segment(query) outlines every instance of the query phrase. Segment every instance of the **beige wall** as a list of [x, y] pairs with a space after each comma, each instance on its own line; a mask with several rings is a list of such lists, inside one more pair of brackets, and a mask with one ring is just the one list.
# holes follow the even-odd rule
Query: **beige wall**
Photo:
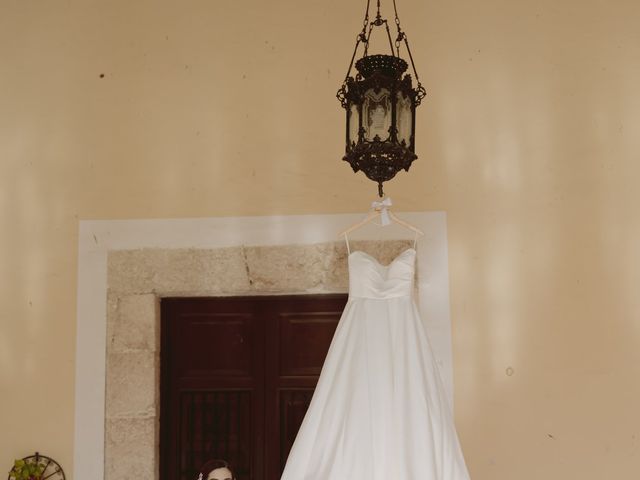
[[[640, 144], [640, 5], [636, 0], [434, 2], [400, 1], [398, 6], [429, 96], [418, 112], [418, 162], [386, 188], [400, 210], [445, 210], [448, 214], [457, 424], [473, 480], [632, 479], [640, 469], [640, 301], [640, 218], [637, 214]], [[0, 469], [9, 469], [12, 459], [38, 449], [59, 459], [68, 471], [72, 470], [77, 232], [78, 220], [351, 212], [365, 209], [376, 189], [340, 161], [344, 118], [334, 95], [344, 75], [365, 1], [156, 1], [0, 0]]]

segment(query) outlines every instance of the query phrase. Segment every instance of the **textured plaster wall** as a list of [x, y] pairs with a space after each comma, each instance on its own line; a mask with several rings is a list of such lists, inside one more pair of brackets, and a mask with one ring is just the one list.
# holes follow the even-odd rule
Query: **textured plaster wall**
[[[636, 0], [527, 0], [441, 1], [397, 0], [422, 82], [430, 93], [417, 111], [417, 162], [386, 186], [399, 211], [443, 211], [447, 214], [453, 339], [456, 421], [474, 480], [634, 479], [640, 470], [640, 243], [640, 94], [640, 3]], [[365, 7], [363, 1], [240, 0], [231, 2], [204, 0], [0, 0], [0, 470], [9, 468], [14, 458], [40, 449], [59, 460], [73, 480], [78, 220], [128, 219], [365, 213], [376, 187], [341, 161], [345, 116], [334, 97], [346, 70]], [[384, 15], [390, 12], [389, 0], [382, 0]]]
[[[108, 256], [106, 419], [105, 440], [105, 480], [125, 480], [133, 478], [157, 478], [158, 467], [159, 411], [159, 347], [160, 329], [159, 300], [165, 296], [213, 296], [347, 292], [348, 282], [345, 243], [334, 243], [298, 246], [247, 246], [209, 250], [191, 249], [151, 249], [112, 251]], [[367, 251], [385, 265], [409, 245], [403, 241], [352, 242], [352, 248]]]

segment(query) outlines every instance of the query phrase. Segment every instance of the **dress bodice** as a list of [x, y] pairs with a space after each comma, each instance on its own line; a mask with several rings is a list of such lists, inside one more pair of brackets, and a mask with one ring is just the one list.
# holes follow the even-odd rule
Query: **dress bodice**
[[349, 275], [349, 298], [360, 298], [383, 299], [411, 296], [413, 291], [415, 272], [415, 249], [410, 248], [405, 250], [400, 254], [388, 265], [382, 265], [376, 259], [362, 251], [353, 251], [348, 255]]
[[350, 296], [336, 329], [316, 387], [280, 480], [386, 480], [390, 478], [407, 480], [428, 479], [451, 480], [470, 480], [457, 436], [449, 402], [434, 353], [424, 328], [424, 322], [413, 299], [413, 291], [417, 257], [415, 248], [402, 251], [389, 265], [381, 265], [376, 259], [361, 251], [351, 251], [348, 257]]

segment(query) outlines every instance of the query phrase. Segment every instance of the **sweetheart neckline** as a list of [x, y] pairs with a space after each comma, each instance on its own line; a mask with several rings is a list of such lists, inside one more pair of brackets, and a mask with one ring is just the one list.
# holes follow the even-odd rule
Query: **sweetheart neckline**
[[379, 262], [376, 258], [369, 254], [361, 250], [355, 250], [349, 253], [347, 258], [351, 258], [352, 255], [356, 253], [360, 253], [364, 255], [370, 259], [375, 263], [381, 267], [386, 268], [390, 267], [394, 262], [406, 253], [410, 251], [417, 253], [414, 247], [409, 247], [400, 253], [392, 260], [391, 260], [389, 264], [385, 265]]

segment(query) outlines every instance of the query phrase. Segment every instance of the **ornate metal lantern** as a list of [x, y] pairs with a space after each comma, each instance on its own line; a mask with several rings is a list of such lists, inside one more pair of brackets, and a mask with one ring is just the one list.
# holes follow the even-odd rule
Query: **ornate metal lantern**
[[[368, 178], [378, 183], [378, 195], [383, 196], [383, 182], [390, 180], [402, 169], [408, 171], [412, 163], [418, 157], [415, 153], [415, 110], [427, 93], [420, 83], [406, 35], [401, 28], [395, 1], [393, 1], [397, 36], [393, 43], [387, 20], [380, 16], [380, 0], [377, 0], [377, 15], [373, 21], [369, 21], [370, 0], [368, 2], [362, 30], [358, 35], [353, 55], [344, 81], [336, 96], [346, 111], [346, 151], [343, 159], [349, 163], [355, 172], [362, 170]], [[380, 54], [368, 55], [369, 43], [373, 29], [384, 25], [392, 55]], [[413, 88], [411, 74], [405, 74], [408, 63], [400, 57], [400, 47], [404, 43], [416, 78], [417, 86]], [[353, 78], [350, 74], [360, 44], [364, 45], [364, 56], [354, 63], [358, 72]]]

